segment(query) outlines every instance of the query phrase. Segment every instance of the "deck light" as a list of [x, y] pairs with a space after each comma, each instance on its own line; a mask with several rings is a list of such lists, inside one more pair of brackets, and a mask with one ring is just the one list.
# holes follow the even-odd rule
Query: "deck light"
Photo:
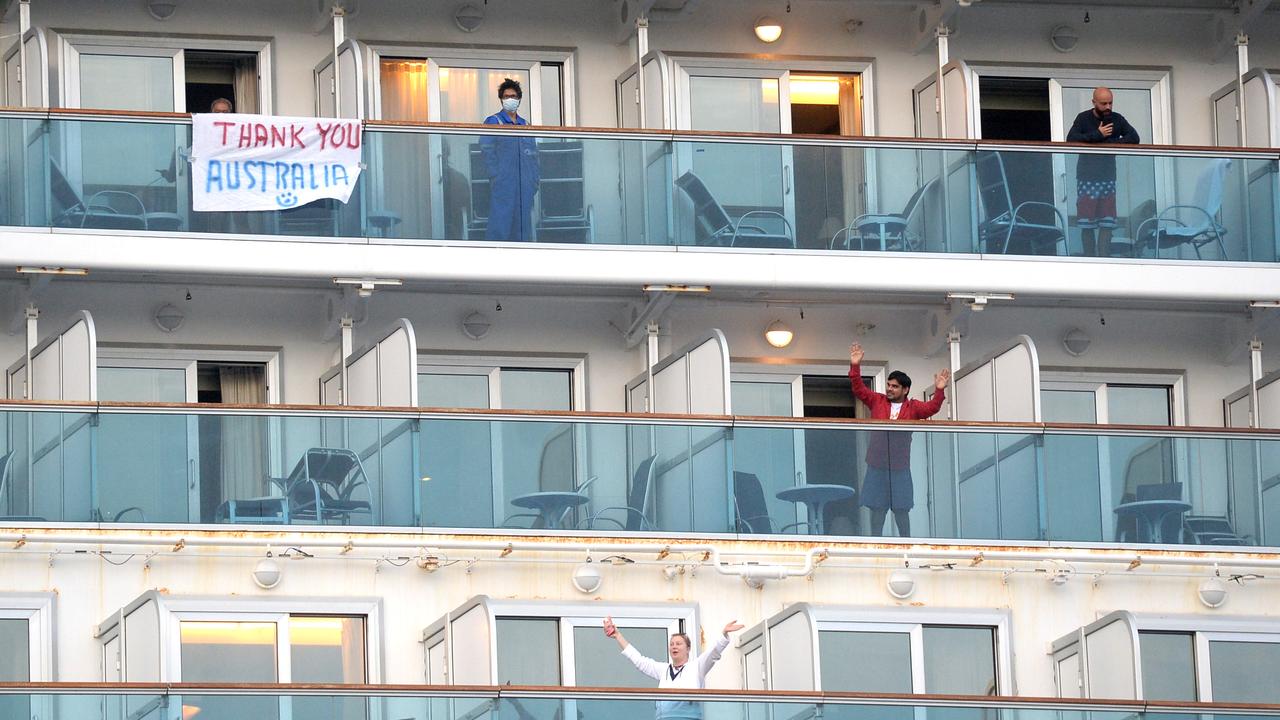
[[914, 577], [908, 572], [901, 570], [897, 570], [890, 574], [886, 586], [889, 593], [896, 599], [906, 599], [915, 593], [916, 583]]
[[768, 16], [764, 16], [756, 20], [754, 27], [755, 34], [760, 41], [767, 43], [772, 43], [777, 41], [780, 37], [782, 33], [782, 28], [780, 22]]
[[279, 564], [269, 556], [258, 561], [252, 573], [252, 578], [255, 584], [264, 589], [272, 589], [279, 585], [282, 578], [282, 570]]
[[794, 337], [793, 331], [784, 323], [780, 320], [774, 320], [766, 329], [764, 335], [767, 342], [772, 346], [776, 348], [784, 348], [790, 345]]
[[575, 568], [572, 578], [572, 582], [575, 588], [580, 592], [589, 594], [597, 591], [602, 584], [603, 578], [597, 566], [588, 557], [587, 561]]
[[487, 316], [479, 312], [472, 312], [463, 319], [461, 325], [464, 335], [473, 340], [480, 340], [487, 335], [491, 327], [491, 323]]
[[18, 266], [15, 271], [19, 274], [48, 275], [64, 275], [83, 276], [88, 274], [87, 269], [83, 268], [60, 267], [40, 266]]
[[1220, 578], [1214, 576], [1205, 580], [1199, 585], [1198, 594], [1200, 601], [1206, 606], [1210, 608], [1217, 608], [1223, 605], [1227, 598], [1228, 591], [1226, 586]]

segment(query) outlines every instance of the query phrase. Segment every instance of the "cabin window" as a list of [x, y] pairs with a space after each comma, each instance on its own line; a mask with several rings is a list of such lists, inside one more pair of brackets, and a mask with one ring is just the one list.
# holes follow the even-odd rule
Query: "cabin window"
[[1280, 667], [1280, 635], [1248, 633], [1138, 631], [1144, 699], [1167, 701], [1203, 701], [1241, 703], [1280, 703], [1280, 691], [1266, 679], [1266, 668]]

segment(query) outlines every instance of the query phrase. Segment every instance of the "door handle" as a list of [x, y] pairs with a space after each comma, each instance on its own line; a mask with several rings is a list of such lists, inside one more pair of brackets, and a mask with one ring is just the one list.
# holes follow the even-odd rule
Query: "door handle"
[[1065, 169], [1060, 175], [1061, 179], [1062, 195], [1060, 201], [1064, 203], [1066, 202], [1069, 194], [1066, 184], [1067, 175]]
[[784, 191], [784, 195], [788, 195], [791, 194], [791, 166], [785, 164], [783, 169]]

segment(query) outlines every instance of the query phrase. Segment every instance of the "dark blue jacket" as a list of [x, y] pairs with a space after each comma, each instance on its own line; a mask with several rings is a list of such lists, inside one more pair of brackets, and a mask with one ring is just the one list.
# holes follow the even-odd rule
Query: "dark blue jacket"
[[[1121, 114], [1113, 112], [1108, 114], [1105, 120], [1097, 115], [1092, 108], [1077, 115], [1067, 135], [1067, 142], [1122, 144], [1138, 144], [1140, 140], [1139, 134]], [[1080, 154], [1076, 174], [1078, 180], [1089, 181], [1114, 181], [1116, 177], [1115, 155], [1109, 154]], [[1110, 122], [1113, 126], [1113, 131], [1110, 137], [1104, 137], [1098, 127], [1105, 122]]]

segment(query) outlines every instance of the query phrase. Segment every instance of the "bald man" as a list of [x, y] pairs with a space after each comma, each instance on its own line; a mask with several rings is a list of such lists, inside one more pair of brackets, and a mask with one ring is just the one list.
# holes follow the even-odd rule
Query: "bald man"
[[[1111, 236], [1117, 224], [1116, 214], [1116, 164], [1114, 154], [1080, 154], [1077, 166], [1077, 224], [1080, 229], [1085, 255], [1109, 256]], [[1113, 93], [1109, 88], [1099, 87], [1093, 91], [1091, 109], [1081, 112], [1076, 118], [1067, 136], [1067, 142], [1136, 144], [1140, 142], [1139, 134], [1121, 114], [1112, 111]]]

